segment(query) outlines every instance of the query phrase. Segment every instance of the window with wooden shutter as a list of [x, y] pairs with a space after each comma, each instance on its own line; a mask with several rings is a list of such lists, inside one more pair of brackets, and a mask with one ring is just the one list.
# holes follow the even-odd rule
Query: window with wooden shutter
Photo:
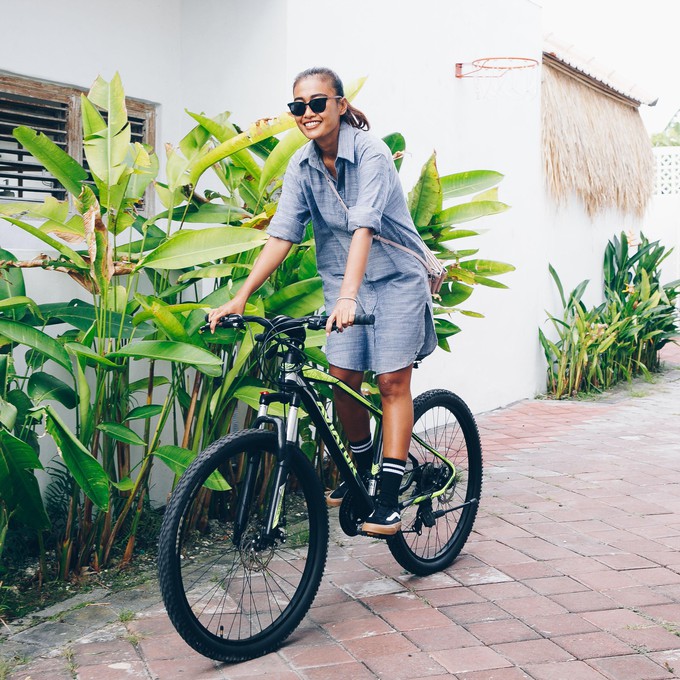
[[[67, 193], [58, 181], [17, 142], [11, 132], [21, 124], [44, 134], [87, 168], [83, 153], [80, 105], [80, 96], [88, 90], [0, 73], [0, 202], [42, 202], [47, 194], [61, 200], [67, 199]], [[155, 105], [127, 97], [126, 102], [133, 141], [155, 146]]]

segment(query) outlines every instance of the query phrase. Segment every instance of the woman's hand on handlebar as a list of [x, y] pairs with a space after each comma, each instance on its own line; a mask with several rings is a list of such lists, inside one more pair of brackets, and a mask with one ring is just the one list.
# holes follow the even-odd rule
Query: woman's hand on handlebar
[[[332, 330], [336, 330], [341, 333], [344, 329], [353, 325], [357, 306], [357, 302], [353, 298], [340, 296], [337, 301], [333, 311], [329, 316], [326, 325], [326, 335], [329, 336]], [[335, 323], [335, 329], [332, 327]]]
[[207, 315], [207, 320], [210, 326], [211, 333], [214, 333], [215, 329], [221, 318], [230, 314], [235, 314], [242, 315], [245, 308], [245, 302], [241, 302], [238, 297], [236, 297], [220, 306], [209, 311]]

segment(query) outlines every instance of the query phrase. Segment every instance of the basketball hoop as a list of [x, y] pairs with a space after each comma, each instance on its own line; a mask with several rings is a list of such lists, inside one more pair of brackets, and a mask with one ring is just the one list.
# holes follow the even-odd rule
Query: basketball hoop
[[492, 94], [496, 95], [502, 93], [522, 97], [535, 96], [537, 89], [536, 85], [537, 79], [535, 70], [539, 63], [536, 58], [508, 56], [510, 57], [493, 57], [479, 58], [467, 63], [455, 63], [455, 78], [460, 79], [471, 78], [475, 80], [478, 98], [485, 98]]

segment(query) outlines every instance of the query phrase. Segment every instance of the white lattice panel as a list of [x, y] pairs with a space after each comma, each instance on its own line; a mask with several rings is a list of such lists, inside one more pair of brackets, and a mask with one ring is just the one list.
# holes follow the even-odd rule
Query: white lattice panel
[[680, 194], [680, 147], [654, 147], [655, 165], [655, 194], [665, 195], [672, 194]]

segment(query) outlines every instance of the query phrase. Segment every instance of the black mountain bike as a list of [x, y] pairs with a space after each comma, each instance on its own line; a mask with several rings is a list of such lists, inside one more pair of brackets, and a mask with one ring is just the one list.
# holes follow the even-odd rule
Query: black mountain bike
[[[339, 509], [340, 528], [351, 537], [357, 535], [365, 518], [371, 513], [379, 484], [382, 454], [381, 411], [369, 400], [329, 374], [309, 365], [305, 352], [306, 329], [319, 330], [325, 328], [326, 316], [264, 318], [233, 315], [221, 319], [222, 328], [241, 328], [256, 323], [265, 330], [254, 338], [270, 363], [278, 356], [277, 392], [261, 392], [259, 412], [252, 429], [241, 430], [216, 441], [199, 454], [180, 479], [165, 512], [159, 542], [159, 580], [168, 616], [183, 639], [200, 654], [222, 661], [242, 661], [273, 651], [294, 631], [310, 607], [321, 582], [328, 550], [328, 513], [321, 482], [298, 443], [298, 419], [306, 413], [349, 489]], [[402, 531], [386, 539], [390, 551], [401, 566], [420, 576], [444, 569], [453, 562], [468, 538], [477, 512], [482, 482], [482, 455], [478, 430], [471, 411], [459, 397], [447, 390], [437, 389], [423, 393], [414, 400], [415, 423], [406, 468], [400, 490]], [[367, 408], [375, 419], [374, 459], [368, 479], [361, 478], [316, 389], [315, 382], [342, 389]], [[373, 323], [373, 316], [357, 316], [354, 324]]]

